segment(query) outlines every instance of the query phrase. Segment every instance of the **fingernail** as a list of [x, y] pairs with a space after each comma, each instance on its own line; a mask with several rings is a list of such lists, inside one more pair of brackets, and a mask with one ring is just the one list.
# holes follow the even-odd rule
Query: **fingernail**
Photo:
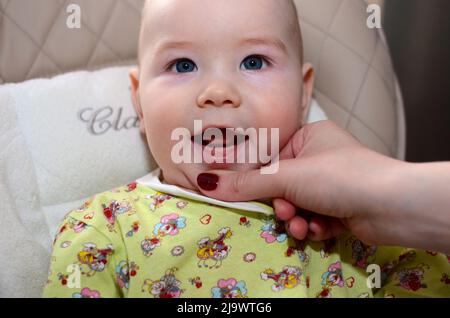
[[200, 188], [206, 191], [213, 191], [218, 187], [219, 177], [218, 175], [207, 173], [203, 173], [197, 176], [197, 183]]

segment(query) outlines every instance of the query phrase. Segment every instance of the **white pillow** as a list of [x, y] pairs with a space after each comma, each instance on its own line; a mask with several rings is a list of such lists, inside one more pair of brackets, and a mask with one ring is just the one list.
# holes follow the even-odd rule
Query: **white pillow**
[[316, 122], [324, 120], [327, 120], [328, 118], [325, 112], [318, 103], [315, 99], [312, 99], [310, 109], [308, 115], [307, 122], [310, 123]]
[[[34, 217], [45, 217], [46, 224], [51, 237], [55, 234], [58, 224], [65, 213], [78, 206], [91, 195], [122, 185], [146, 174], [156, 167], [143, 136], [139, 132], [136, 115], [131, 102], [128, 74], [129, 67], [116, 67], [93, 72], [76, 72], [58, 76], [51, 79], [37, 79], [18, 84], [0, 85], [0, 100], [12, 114], [6, 117], [15, 117], [17, 127], [8, 127], [17, 131], [23, 141], [22, 149], [13, 156], [2, 154], [8, 158], [9, 189], [20, 192], [25, 182], [35, 185], [27, 190], [29, 194], [19, 198], [18, 206], [22, 208], [22, 220], [26, 225], [31, 212]], [[310, 113], [310, 121], [325, 119], [325, 114], [314, 101]], [[28, 162], [29, 170], [21, 171], [22, 162]], [[50, 249], [48, 238], [41, 243]], [[0, 122], [4, 120], [9, 120], [2, 116]], [[12, 196], [17, 197], [13, 191]]]
[[[94, 72], [76, 72], [58, 76], [51, 79], [37, 79], [18, 84], [11, 84], [0, 86], [0, 99], [2, 106], [14, 113], [7, 117], [15, 117], [17, 127], [8, 127], [19, 132], [26, 148], [15, 155], [3, 154], [9, 158], [7, 172], [16, 174], [9, 177], [10, 189], [19, 192], [24, 183], [36, 183], [33, 193], [22, 199], [27, 201], [36, 198], [33, 203], [29, 202], [30, 212], [43, 214], [49, 227], [50, 237], [54, 234], [63, 215], [80, 204], [86, 198], [94, 194], [126, 183], [144, 175], [155, 168], [145, 141], [136, 125], [137, 119], [131, 103], [128, 75], [129, 67], [106, 69]], [[22, 162], [31, 161], [32, 169], [18, 175]], [[4, 126], [3, 120], [9, 120], [2, 116], [0, 120], [0, 125]], [[22, 216], [24, 223], [28, 220]]]

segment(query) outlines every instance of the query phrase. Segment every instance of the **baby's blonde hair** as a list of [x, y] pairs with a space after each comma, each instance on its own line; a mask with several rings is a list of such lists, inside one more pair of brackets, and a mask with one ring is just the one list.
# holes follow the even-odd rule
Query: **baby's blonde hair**
[[[282, 1], [287, 1], [288, 6], [290, 7], [290, 11], [291, 15], [287, 19], [289, 26], [290, 31], [289, 34], [292, 35], [292, 40], [297, 43], [297, 48], [301, 65], [303, 65], [303, 42], [301, 30], [299, 20], [298, 14], [297, 7], [295, 0], [279, 0]], [[142, 29], [143, 31], [142, 23], [144, 20], [144, 16], [151, 1], [152, 0], [145, 0], [143, 9], [141, 15], [141, 23], [139, 39], [138, 56], [138, 63], [140, 64], [141, 59], [140, 58], [141, 54], [140, 50], [140, 46], [142, 35]]]

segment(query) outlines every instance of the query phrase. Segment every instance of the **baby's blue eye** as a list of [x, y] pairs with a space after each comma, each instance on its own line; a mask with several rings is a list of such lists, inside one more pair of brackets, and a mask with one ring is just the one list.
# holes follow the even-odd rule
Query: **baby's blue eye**
[[258, 70], [263, 68], [264, 67], [265, 59], [259, 56], [248, 56], [242, 63], [242, 65], [248, 70]]
[[188, 59], [180, 59], [182, 60], [178, 60], [172, 67], [172, 68], [175, 67], [177, 72], [180, 73], [187, 73], [195, 71], [197, 67], [196, 67], [195, 63]]

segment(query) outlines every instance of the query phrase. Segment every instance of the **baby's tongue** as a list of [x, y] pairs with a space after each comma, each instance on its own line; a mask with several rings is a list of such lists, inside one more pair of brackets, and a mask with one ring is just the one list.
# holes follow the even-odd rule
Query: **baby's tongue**
[[227, 141], [226, 136], [221, 137], [216, 137], [205, 147], [204, 156], [207, 162], [224, 163], [227, 161], [227, 158], [233, 158], [234, 154], [234, 140], [231, 136]]
[[220, 147], [220, 148], [229, 146], [230, 145], [233, 143], [233, 138], [229, 138], [228, 143], [225, 135], [223, 136], [214, 136], [211, 138], [211, 142], [206, 146], [209, 147], [213, 147], [211, 148], [217, 147], [215, 148]]
[[220, 146], [214, 147], [206, 146], [204, 153], [203, 151], [204, 160], [209, 163], [223, 163], [227, 162], [227, 158], [233, 158], [234, 154], [234, 147], [226, 147]]

